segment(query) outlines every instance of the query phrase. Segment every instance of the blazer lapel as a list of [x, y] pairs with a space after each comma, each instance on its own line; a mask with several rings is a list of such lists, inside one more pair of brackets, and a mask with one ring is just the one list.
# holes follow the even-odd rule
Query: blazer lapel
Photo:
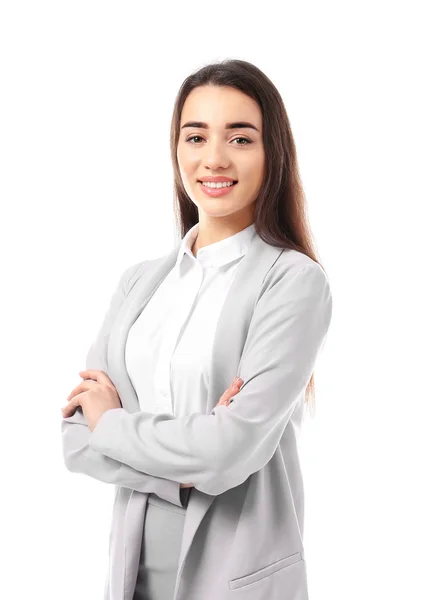
[[130, 413], [140, 411], [140, 406], [138, 398], [127, 372], [125, 358], [125, 351], [128, 333], [133, 324], [149, 301], [151, 297], [175, 264], [178, 248], [171, 251], [168, 255], [154, 261], [150, 261], [144, 267], [143, 273], [127, 296], [114, 325], [108, 342], [107, 355], [107, 366], [109, 370], [109, 375], [113, 381], [122, 399], [123, 407]]
[[[249, 325], [263, 280], [283, 249], [269, 245], [257, 235], [252, 241], [250, 247], [241, 262], [223, 306], [218, 320], [212, 352], [212, 361], [210, 366], [209, 387], [206, 403], [206, 414], [210, 414], [222, 395], [237, 373]], [[114, 326], [108, 343], [107, 362], [109, 373], [122, 399], [123, 407], [129, 412], [135, 412], [140, 410], [139, 402], [134, 388], [127, 372], [125, 360], [125, 350], [128, 332], [155, 291], [174, 266], [180, 246], [176, 246], [168, 255], [145, 264], [142, 275], [133, 286], [124, 303]], [[186, 514], [175, 594], [177, 590], [187, 554], [198, 527], [215, 498], [192, 487]], [[140, 505], [136, 510], [142, 510]]]

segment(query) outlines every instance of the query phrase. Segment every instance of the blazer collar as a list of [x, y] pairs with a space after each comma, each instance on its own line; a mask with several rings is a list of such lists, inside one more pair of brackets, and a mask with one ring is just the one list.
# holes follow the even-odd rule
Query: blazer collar
[[221, 267], [245, 255], [253, 239], [257, 235], [254, 222], [239, 232], [224, 239], [213, 243], [199, 249], [196, 258], [192, 252], [192, 247], [199, 233], [199, 222], [191, 227], [182, 240], [179, 248], [176, 262], [174, 268], [177, 273], [180, 274], [180, 267], [183, 261], [191, 259], [194, 261], [199, 261], [203, 267]]

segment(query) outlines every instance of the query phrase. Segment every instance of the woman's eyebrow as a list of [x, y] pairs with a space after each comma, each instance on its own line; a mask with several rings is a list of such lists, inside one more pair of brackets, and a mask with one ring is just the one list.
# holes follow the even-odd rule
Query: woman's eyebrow
[[[227, 123], [225, 127], [227, 129], [250, 128], [259, 132], [259, 130], [256, 126], [251, 123], [247, 122], [236, 122], [232, 123]], [[182, 126], [181, 129], [188, 127], [208, 129], [209, 127], [207, 123], [196, 121], [189, 121]]]

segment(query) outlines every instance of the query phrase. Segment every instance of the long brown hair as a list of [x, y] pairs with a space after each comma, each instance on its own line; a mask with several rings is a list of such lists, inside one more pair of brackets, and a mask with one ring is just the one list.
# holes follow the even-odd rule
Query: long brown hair
[[[180, 232], [181, 239], [199, 220], [198, 209], [184, 189], [177, 160], [177, 147], [180, 134], [181, 113], [187, 97], [194, 88], [207, 85], [220, 86], [228, 86], [239, 90], [256, 101], [261, 110], [263, 122], [263, 142], [265, 153], [265, 174], [262, 186], [255, 203], [255, 227], [258, 235], [268, 244], [281, 248], [294, 249], [305, 254], [322, 266], [317, 257], [307, 215], [305, 196], [299, 172], [296, 149], [287, 113], [282, 99], [277, 89], [267, 76], [253, 64], [242, 60], [224, 60], [220, 62], [206, 65], [186, 78], [182, 84], [176, 97], [171, 124], [170, 138], [171, 156], [174, 173], [174, 209], [177, 228]], [[306, 401], [313, 405], [315, 400], [314, 374], [312, 374], [306, 389]]]

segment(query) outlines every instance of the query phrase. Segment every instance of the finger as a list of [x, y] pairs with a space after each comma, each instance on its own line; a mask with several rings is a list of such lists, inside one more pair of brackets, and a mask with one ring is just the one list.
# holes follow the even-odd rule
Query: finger
[[234, 398], [232, 397], [236, 394], [233, 393], [231, 394], [230, 394], [228, 398], [220, 402], [219, 405], [222, 405], [227, 406], [232, 402]]
[[92, 380], [86, 380], [84, 381], [83, 381], [74, 388], [67, 398], [68, 401], [75, 396], [80, 393], [88, 390], [97, 383], [96, 381]]
[[115, 387], [114, 384], [108, 375], [104, 371], [100, 370], [85, 370], [78, 373], [84, 379], [91, 379], [96, 381], [99, 383], [107, 385], [111, 387]]
[[226, 390], [225, 394], [232, 395], [233, 391], [235, 393], [238, 393], [243, 383], [243, 380], [239, 378], [236, 377], [231, 387]]
[[224, 398], [224, 404], [230, 404], [232, 401], [232, 397], [238, 393], [239, 393], [241, 385], [243, 384], [243, 380], [239, 378], [235, 378], [235, 383], [229, 388], [228, 389], [223, 396]]
[[67, 405], [62, 408], [62, 416], [66, 418], [72, 416], [75, 412], [77, 407], [81, 405], [80, 401], [81, 399], [79, 394], [72, 399], [71, 399]]
[[224, 392], [220, 399], [218, 403], [218, 405], [225, 404], [230, 400], [232, 396], [239, 392], [240, 386], [238, 385], [233, 385]]
[[237, 385], [233, 385], [225, 391], [223, 395], [221, 397], [220, 401], [224, 402], [230, 398], [231, 396], [239, 391], [239, 387]]

